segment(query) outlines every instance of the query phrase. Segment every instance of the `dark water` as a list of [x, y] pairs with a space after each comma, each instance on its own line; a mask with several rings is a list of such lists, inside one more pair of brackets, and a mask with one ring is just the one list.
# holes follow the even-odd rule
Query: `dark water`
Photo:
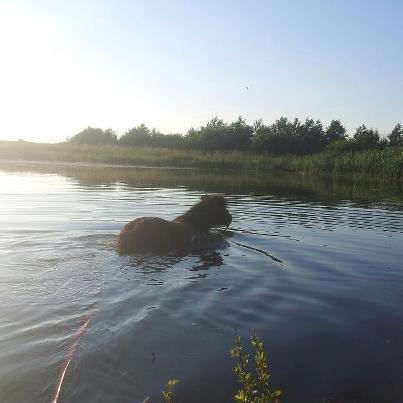
[[[338, 180], [214, 172], [11, 165], [0, 168], [0, 402], [50, 402], [55, 395], [57, 384], [78, 330], [89, 319], [88, 327], [79, 340], [63, 383], [59, 402], [139, 402], [150, 395], [152, 403], [161, 401], [161, 390], [169, 378], [180, 379], [176, 392], [178, 402], [229, 402], [238, 386], [231, 370], [234, 361], [228, 355], [236, 328], [245, 344], [254, 327], [269, 353], [272, 385], [283, 390], [283, 402], [319, 402], [326, 397], [341, 402], [401, 402], [403, 398], [403, 230], [402, 197], [399, 184], [382, 184], [365, 180]], [[196, 202], [203, 193], [219, 191], [227, 196], [234, 223], [228, 232], [219, 232], [201, 249], [182, 257], [122, 257], [115, 253], [113, 242], [122, 225], [137, 216], [150, 215], [173, 218]]]

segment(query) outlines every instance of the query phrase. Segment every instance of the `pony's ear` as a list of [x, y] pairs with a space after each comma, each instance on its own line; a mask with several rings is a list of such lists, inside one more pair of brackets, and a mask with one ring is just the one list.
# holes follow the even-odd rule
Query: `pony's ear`
[[201, 196], [201, 200], [204, 201], [208, 199], [209, 198], [208, 194], [204, 194], [206, 195]]

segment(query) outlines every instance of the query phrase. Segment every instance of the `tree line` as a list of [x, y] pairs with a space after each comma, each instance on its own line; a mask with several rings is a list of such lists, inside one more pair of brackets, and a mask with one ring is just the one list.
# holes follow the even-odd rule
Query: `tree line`
[[387, 136], [381, 136], [378, 130], [362, 125], [358, 127], [352, 137], [347, 136], [347, 132], [340, 120], [333, 120], [325, 129], [319, 120], [307, 119], [303, 122], [298, 119], [291, 121], [287, 117], [282, 117], [270, 125], [265, 125], [262, 120], [255, 121], [251, 126], [241, 117], [228, 124], [218, 117], [214, 117], [198, 129], [192, 128], [185, 134], [164, 134], [143, 124], [130, 129], [119, 137], [113, 129], [103, 130], [99, 128], [88, 127], [70, 138], [68, 142], [79, 144], [99, 144], [119, 145], [129, 147], [137, 147], [142, 146], [210, 151], [249, 151], [274, 155], [304, 155], [329, 150], [341, 152], [348, 151], [357, 151], [398, 146], [403, 146], [403, 125], [398, 123]]

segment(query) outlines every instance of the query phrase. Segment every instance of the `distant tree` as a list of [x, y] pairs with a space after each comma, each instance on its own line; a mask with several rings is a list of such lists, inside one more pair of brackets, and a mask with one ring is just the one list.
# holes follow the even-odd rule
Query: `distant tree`
[[149, 145], [153, 147], [170, 148], [183, 148], [183, 137], [179, 134], [164, 134], [154, 129], [151, 132], [150, 144]]
[[292, 121], [285, 117], [280, 118], [270, 125], [265, 125], [261, 119], [249, 126], [241, 116], [236, 120], [228, 124], [218, 117], [214, 117], [197, 129], [191, 127], [185, 135], [175, 134], [164, 134], [155, 129], [150, 129], [144, 124], [131, 128], [119, 138], [113, 130], [88, 127], [66, 141], [79, 144], [119, 144], [123, 146], [143, 146], [167, 148], [182, 148], [212, 151], [225, 151], [230, 150], [245, 151], [252, 150], [259, 153], [266, 153], [272, 155], [301, 155], [319, 152], [325, 149], [330, 152], [338, 153], [391, 146], [403, 146], [403, 125], [398, 123], [387, 138], [381, 138], [378, 131], [374, 129], [369, 129], [364, 125], [358, 127], [352, 139], [346, 137], [346, 130], [339, 120], [332, 120], [328, 127], [324, 130], [321, 121], [308, 118], [303, 122], [296, 118]]
[[75, 135], [68, 140], [69, 142], [79, 144], [90, 144], [94, 145], [105, 144], [116, 144], [118, 142], [116, 133], [112, 129], [108, 129], [104, 131], [99, 128], [93, 128], [89, 126], [85, 129]]
[[194, 149], [202, 149], [201, 138], [199, 130], [196, 129], [192, 127], [187, 132], [183, 139], [183, 144], [185, 148]]
[[326, 139], [326, 143], [329, 144], [335, 141], [345, 140], [346, 138], [346, 131], [345, 127], [341, 124], [340, 120], [332, 120], [328, 127], [326, 128], [325, 135]]
[[253, 128], [253, 134], [255, 135], [260, 131], [266, 127], [264, 124], [262, 119], [257, 119], [259, 120], [254, 121], [252, 126]]
[[183, 137], [179, 134], [164, 134], [160, 132], [154, 128], [150, 130], [144, 123], [139, 126], [132, 128], [125, 133], [119, 140], [120, 144], [124, 146], [142, 147], [145, 146], [153, 147], [170, 148], [182, 148], [184, 145]]
[[251, 141], [251, 149], [256, 152], [266, 152], [266, 146], [265, 148], [266, 138], [270, 129], [270, 128], [264, 124], [262, 119], [260, 119], [253, 122], [253, 135]]
[[227, 126], [222, 119], [215, 117], [208, 121], [205, 127], [202, 126], [200, 130], [201, 141], [204, 149], [211, 150], [221, 150], [221, 151], [226, 149], [226, 143], [225, 138], [228, 130]]
[[322, 150], [326, 144], [326, 140], [322, 124], [319, 120], [315, 121], [312, 119], [307, 118], [303, 124], [298, 124], [297, 132], [299, 143], [297, 154], [305, 154], [314, 153], [318, 152]]
[[228, 127], [223, 120], [217, 117], [214, 117], [207, 122], [206, 126], [201, 126], [200, 129], [190, 129], [185, 137], [185, 142], [188, 148], [207, 150], [211, 151], [218, 150], [222, 151], [227, 149], [228, 145], [227, 137], [228, 133]]
[[354, 136], [354, 140], [360, 150], [375, 148], [379, 145], [380, 137], [379, 132], [373, 128], [369, 129], [363, 124], [356, 129]]
[[238, 119], [230, 124], [227, 128], [228, 130], [226, 135], [226, 139], [227, 149], [232, 150], [246, 151], [251, 148], [251, 143], [253, 135], [254, 130], [252, 126], [246, 124], [246, 122], [240, 115]]
[[111, 128], [109, 128], [104, 131], [104, 133], [105, 137], [110, 138], [113, 143], [117, 143], [118, 139], [117, 133]]
[[270, 126], [265, 126], [262, 121], [255, 122], [254, 127], [255, 132], [253, 138], [252, 147], [255, 152], [264, 152], [273, 155], [294, 154], [298, 153], [298, 138], [297, 134], [299, 129], [300, 123], [298, 119], [295, 119], [294, 122], [290, 122], [286, 117], [282, 117]]
[[144, 124], [139, 125], [139, 126], [129, 129], [125, 134], [120, 137], [119, 141], [121, 145], [128, 146], [149, 146], [151, 142], [151, 132], [149, 128]]
[[269, 143], [268, 138], [269, 140], [270, 132], [270, 127], [262, 124], [257, 129], [255, 126], [252, 142], [252, 150], [255, 152], [261, 152], [268, 153]]
[[389, 141], [389, 145], [393, 147], [396, 146], [403, 146], [403, 128], [402, 124], [398, 123], [396, 125], [388, 136]]

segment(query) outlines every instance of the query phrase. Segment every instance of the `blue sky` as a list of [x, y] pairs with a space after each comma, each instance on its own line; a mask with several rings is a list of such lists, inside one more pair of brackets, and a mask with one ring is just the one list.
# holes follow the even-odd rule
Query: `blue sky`
[[143, 122], [164, 132], [184, 132], [192, 126], [199, 126], [215, 115], [231, 121], [242, 115], [249, 123], [260, 118], [269, 124], [281, 116], [319, 119], [326, 125], [334, 118], [340, 119], [351, 134], [362, 122], [387, 134], [403, 117], [403, 1], [340, 0], [236, 1], [36, 1], [0, 0], [0, 139], [23, 139], [37, 141], [60, 141], [89, 125], [103, 128], [112, 127], [120, 133]]

